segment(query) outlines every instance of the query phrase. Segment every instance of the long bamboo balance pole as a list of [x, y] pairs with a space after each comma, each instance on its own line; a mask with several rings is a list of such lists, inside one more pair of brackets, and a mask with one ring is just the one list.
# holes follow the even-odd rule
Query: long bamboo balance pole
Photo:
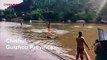
[[[95, 56], [92, 51], [93, 50], [89, 50], [85, 47], [84, 51], [85, 53], [85, 59], [88, 60], [95, 60]], [[83, 22], [82, 26], [81, 31], [84, 31], [85, 24]]]

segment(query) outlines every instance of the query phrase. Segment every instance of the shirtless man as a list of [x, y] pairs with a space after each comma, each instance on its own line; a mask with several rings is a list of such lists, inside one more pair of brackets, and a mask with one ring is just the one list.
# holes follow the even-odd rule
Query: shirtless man
[[84, 43], [88, 49], [89, 49], [89, 48], [86, 42], [85, 43], [85, 39], [81, 36], [83, 35], [82, 32], [77, 33], [80, 35], [76, 38], [77, 46], [77, 51], [76, 60], [78, 60], [78, 59], [80, 55], [81, 60], [83, 60], [84, 57], [83, 56], [84, 52], [83, 54], [84, 50]]

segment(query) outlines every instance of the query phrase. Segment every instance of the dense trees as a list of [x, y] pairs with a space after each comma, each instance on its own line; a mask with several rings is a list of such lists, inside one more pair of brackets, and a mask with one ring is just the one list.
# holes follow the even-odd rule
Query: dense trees
[[[95, 18], [96, 12], [94, 9], [90, 9], [92, 8], [90, 4], [91, 3], [87, 3], [91, 0], [24, 0], [24, 2], [16, 6], [12, 7], [9, 8], [4, 11], [4, 17], [7, 18], [11, 19], [12, 18], [16, 17], [17, 14], [17, 17], [22, 17], [26, 20], [32, 19], [34, 20], [38, 20], [39, 18], [53, 22], [60, 22], [64, 21], [67, 22], [67, 20], [72, 20], [70, 21], [75, 22], [77, 20], [81, 20], [79, 19], [84, 20], [86, 20], [88, 22], [89, 20], [93, 20], [94, 16]], [[1, 13], [0, 16], [1, 18]]]

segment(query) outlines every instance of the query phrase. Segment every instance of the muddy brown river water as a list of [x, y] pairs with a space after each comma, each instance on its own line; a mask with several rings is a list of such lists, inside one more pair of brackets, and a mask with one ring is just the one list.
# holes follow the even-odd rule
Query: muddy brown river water
[[[106, 32], [107, 30], [107, 24], [95, 24], [91, 23], [87, 24], [85, 23], [83, 27], [83, 23], [73, 23], [67, 24], [55, 23], [51, 23], [51, 28], [61, 29], [64, 30], [69, 31], [69, 33], [61, 35], [59, 37], [56, 41], [55, 39], [56, 43], [60, 44], [58, 45], [60, 46], [67, 49], [69, 52], [67, 52], [71, 55], [76, 55], [76, 43], [75, 39], [78, 35], [78, 32], [81, 31], [83, 32], [83, 36], [84, 36], [87, 43], [91, 49], [92, 53], [93, 54], [94, 54], [93, 49], [93, 44], [95, 41], [95, 39], [98, 39], [98, 35], [97, 28], [101, 28], [105, 30]], [[40, 23], [33, 23], [32, 25], [36, 28], [37, 28], [39, 27], [37, 26], [41, 26], [38, 28], [42, 28], [46, 28], [46, 24]]]
[[[0, 60], [48, 60], [46, 59], [51, 60], [64, 60], [62, 59], [68, 60], [72, 60], [68, 58], [75, 58], [76, 52], [76, 43], [75, 39], [77, 36], [79, 31], [81, 31], [83, 32], [83, 36], [84, 36], [87, 43], [90, 47], [93, 55], [94, 55], [93, 50], [93, 44], [96, 38], [97, 40], [98, 36], [97, 28], [103, 28], [106, 32], [107, 30], [107, 25], [105, 24], [84, 24], [84, 26], [83, 27], [83, 23], [76, 23], [66, 24], [56, 23], [52, 23], [51, 26], [52, 31], [54, 31], [58, 37], [59, 38], [53, 39], [46, 39], [46, 34], [43, 32], [47, 32], [47, 24], [43, 23], [33, 23], [29, 25], [30, 24], [24, 24], [22, 28], [20, 28], [20, 24], [19, 23], [7, 22], [0, 22]], [[32, 48], [34, 49], [31, 49]]]
[[11, 22], [0, 22], [0, 60], [72, 60], [73, 55], [72, 57], [68, 56], [67, 58], [67, 53], [65, 56], [64, 53], [65, 55], [65, 50], [62, 48], [57, 46], [59, 45], [57, 44], [56, 43], [53, 39], [40, 39], [45, 37], [42, 36], [45, 36], [41, 33], [36, 33], [31, 30], [32, 29], [31, 25], [22, 24], [24, 25], [21, 28], [19, 23]]

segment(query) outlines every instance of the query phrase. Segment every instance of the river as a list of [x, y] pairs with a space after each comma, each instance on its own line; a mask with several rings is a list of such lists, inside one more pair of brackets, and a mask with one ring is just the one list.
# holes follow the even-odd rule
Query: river
[[45, 23], [41, 23], [23, 24], [23, 25], [21, 28], [19, 23], [11, 22], [0, 22], [0, 59], [3, 60], [64, 60], [62, 59], [68, 60], [75, 59], [76, 51], [76, 43], [75, 39], [78, 35], [78, 32], [81, 31], [83, 32], [83, 36], [84, 36], [87, 43], [90, 47], [92, 52], [92, 55], [94, 55], [93, 48], [93, 44], [96, 38], [97, 40], [98, 36], [97, 28], [101, 28], [105, 30], [106, 32], [107, 30], [107, 25], [105, 24], [84, 24], [83, 26], [83, 23], [72, 23], [68, 24], [60, 23], [51, 23], [51, 28], [53, 32], [54, 30], [55, 35], [59, 38], [53, 39], [46, 39], [46, 34], [43, 32], [47, 32], [47, 24]]
[[[33, 37], [31, 36], [32, 35], [35, 33], [32, 33], [30, 30], [31, 25], [28, 25], [24, 24], [21, 28], [19, 23], [11, 22], [0, 22], [0, 60], [65, 60], [63, 59], [69, 60], [66, 56], [64, 59], [64, 55], [62, 55], [54, 52], [56, 51], [53, 50], [58, 49], [60, 52], [60, 50], [64, 50], [56, 46], [55, 45], [54, 40], [48, 40], [50, 39], [42, 40], [41, 39], [37, 40], [29, 37]], [[37, 34], [35, 34], [35, 35], [39, 35]], [[28, 34], [32, 34], [30, 35]]]

